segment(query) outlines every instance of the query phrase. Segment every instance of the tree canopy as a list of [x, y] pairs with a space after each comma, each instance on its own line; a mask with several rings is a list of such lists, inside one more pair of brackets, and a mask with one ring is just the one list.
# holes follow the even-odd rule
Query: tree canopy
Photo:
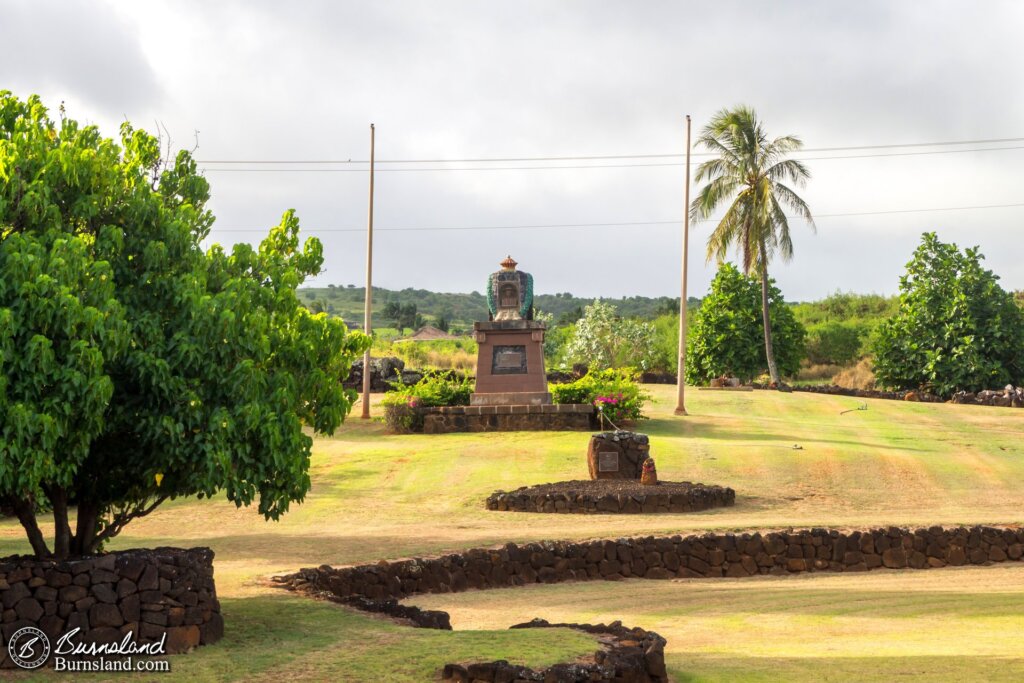
[[[302, 426], [330, 434], [349, 412], [355, 395], [340, 386], [352, 362], [370, 341], [323, 314], [312, 314], [297, 300], [296, 287], [322, 268], [322, 247], [314, 238], [300, 245], [298, 220], [290, 210], [259, 245], [200, 248], [215, 218], [206, 208], [210, 188], [188, 152], [179, 152], [173, 160], [162, 159], [160, 139], [124, 123], [119, 144], [63, 115], [55, 123], [37, 96], [24, 101], [0, 90], [0, 503], [15, 510], [37, 555], [91, 553], [130, 522], [176, 496], [224, 494], [239, 506], [255, 503], [266, 518], [276, 519], [308, 492], [311, 439]], [[56, 524], [52, 551], [40, 531], [35, 515], [51, 510]], [[77, 508], [76, 528], [72, 533], [69, 509]]]
[[925, 233], [900, 281], [899, 305], [895, 314], [880, 326], [874, 347], [874, 368], [877, 379], [883, 385], [903, 389], [923, 388], [945, 398], [958, 390], [974, 391], [1002, 387], [1008, 383], [1024, 384], [1024, 312], [1014, 301], [1014, 297], [999, 286], [997, 275], [981, 266], [983, 256], [977, 247], [960, 250], [956, 245], [941, 242], [935, 233]]
[[[704, 386], [712, 379], [723, 376], [733, 376], [748, 381], [766, 372], [768, 367], [765, 351], [761, 313], [761, 285], [758, 279], [746, 276], [730, 263], [723, 263], [712, 282], [709, 293], [693, 316], [688, 337], [686, 361], [686, 382]], [[785, 376], [795, 375], [803, 357], [805, 332], [773, 281], [769, 281], [769, 309], [772, 317], [776, 343], [775, 347], [780, 372]]]

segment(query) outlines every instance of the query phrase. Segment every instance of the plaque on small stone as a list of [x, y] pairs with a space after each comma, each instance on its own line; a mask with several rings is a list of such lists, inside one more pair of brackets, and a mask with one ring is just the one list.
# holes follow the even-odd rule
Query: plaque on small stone
[[598, 453], [598, 472], [617, 472], [619, 469], [619, 453], [616, 451], [602, 451]]
[[527, 357], [525, 345], [495, 345], [493, 348], [492, 365], [492, 374], [496, 375], [509, 374], [527, 374]]

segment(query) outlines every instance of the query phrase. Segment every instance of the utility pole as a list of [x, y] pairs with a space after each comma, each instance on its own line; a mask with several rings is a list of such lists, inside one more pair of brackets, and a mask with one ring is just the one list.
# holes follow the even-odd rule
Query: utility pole
[[676, 415], [688, 415], [685, 406], [685, 369], [687, 322], [687, 281], [690, 192], [691, 119], [690, 115], [686, 115], [686, 162], [684, 200], [684, 212], [681, 279], [681, 289], [677, 387], [678, 392], [677, 405], [674, 411]]
[[[368, 206], [368, 217], [365, 302], [364, 309], [364, 332], [369, 336], [372, 332], [371, 318], [372, 298], [372, 263], [373, 229], [374, 177], [374, 157], [375, 135], [374, 123], [370, 127], [369, 201]], [[369, 347], [364, 354], [363, 363], [362, 410], [361, 419], [370, 419], [371, 356]]]

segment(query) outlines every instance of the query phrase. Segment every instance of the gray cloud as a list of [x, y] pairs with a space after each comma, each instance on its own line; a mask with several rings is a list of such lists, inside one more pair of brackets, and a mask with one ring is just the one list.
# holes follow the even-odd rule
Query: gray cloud
[[0, 85], [23, 96], [38, 93], [59, 101], [46, 101], [54, 110], [61, 100], [83, 104], [97, 120], [119, 120], [128, 114], [140, 115], [154, 111], [161, 98], [157, 78], [145, 59], [140, 45], [129, 24], [105, 4], [90, 2], [59, 2], [55, 0], [15, 0], [5, 3], [0, 31], [5, 57], [0, 63]]
[[[378, 126], [378, 158], [436, 158], [681, 152], [684, 144], [683, 116], [692, 113], [696, 132], [715, 110], [743, 102], [755, 106], [773, 134], [798, 133], [810, 147], [1024, 136], [1024, 96], [1016, 85], [1024, 66], [1016, 35], [1024, 10], [1016, 3], [772, 2], [365, 2], [85, 2], [76, 22], [106, 33], [61, 29], [41, 62], [7, 67], [21, 89], [83, 92], [79, 117], [102, 119], [124, 108], [165, 122], [179, 141], [200, 129], [201, 159], [366, 158], [369, 122]], [[472, 290], [506, 253], [512, 253], [537, 278], [538, 290], [596, 295], [677, 294], [680, 230], [671, 226], [647, 227], [378, 233], [374, 279], [382, 286]], [[377, 227], [444, 227], [668, 220], [682, 218], [683, 168], [672, 167], [378, 174]], [[821, 218], [817, 236], [795, 224], [796, 259], [772, 269], [789, 298], [814, 298], [836, 289], [892, 292], [920, 232], [929, 228], [960, 244], [979, 243], [1008, 287], [1024, 288], [1018, 233], [1023, 209]], [[814, 177], [802, 193], [818, 214], [1024, 202], [1016, 180], [1024, 149], [997, 152], [809, 162]], [[257, 234], [226, 231], [275, 224], [283, 209], [295, 206], [307, 229], [365, 226], [366, 175], [355, 173], [210, 173], [218, 222], [216, 240], [256, 239]], [[357, 283], [363, 281], [364, 234], [323, 232], [327, 268], [319, 283]], [[692, 292], [702, 293], [715, 268], [704, 264], [703, 243], [711, 226], [695, 226], [691, 242]], [[20, 4], [18, 26], [45, 23], [55, 11]]]

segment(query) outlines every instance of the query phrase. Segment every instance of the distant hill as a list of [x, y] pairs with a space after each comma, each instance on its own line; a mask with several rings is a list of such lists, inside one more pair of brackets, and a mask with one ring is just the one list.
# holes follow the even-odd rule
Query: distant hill
[[[415, 304], [417, 313], [434, 323], [444, 317], [455, 329], [469, 329], [473, 322], [487, 319], [487, 299], [481, 292], [459, 293], [440, 293], [427, 290], [409, 288], [398, 290], [374, 287], [373, 292], [374, 327], [388, 324], [389, 320], [380, 318], [387, 303], [397, 303], [402, 305]], [[297, 290], [301, 301], [314, 310], [322, 310], [344, 319], [348, 323], [362, 327], [365, 287], [331, 285], [327, 287], [303, 288]], [[615, 299], [603, 299], [618, 309], [619, 314], [625, 317], [653, 318], [663, 313], [678, 309], [678, 298], [633, 296]], [[593, 302], [594, 298], [577, 297], [567, 292], [555, 294], [535, 294], [534, 309], [554, 315], [556, 321], [574, 319], [583, 308]], [[698, 305], [700, 300], [690, 296], [688, 304], [692, 307]]]

